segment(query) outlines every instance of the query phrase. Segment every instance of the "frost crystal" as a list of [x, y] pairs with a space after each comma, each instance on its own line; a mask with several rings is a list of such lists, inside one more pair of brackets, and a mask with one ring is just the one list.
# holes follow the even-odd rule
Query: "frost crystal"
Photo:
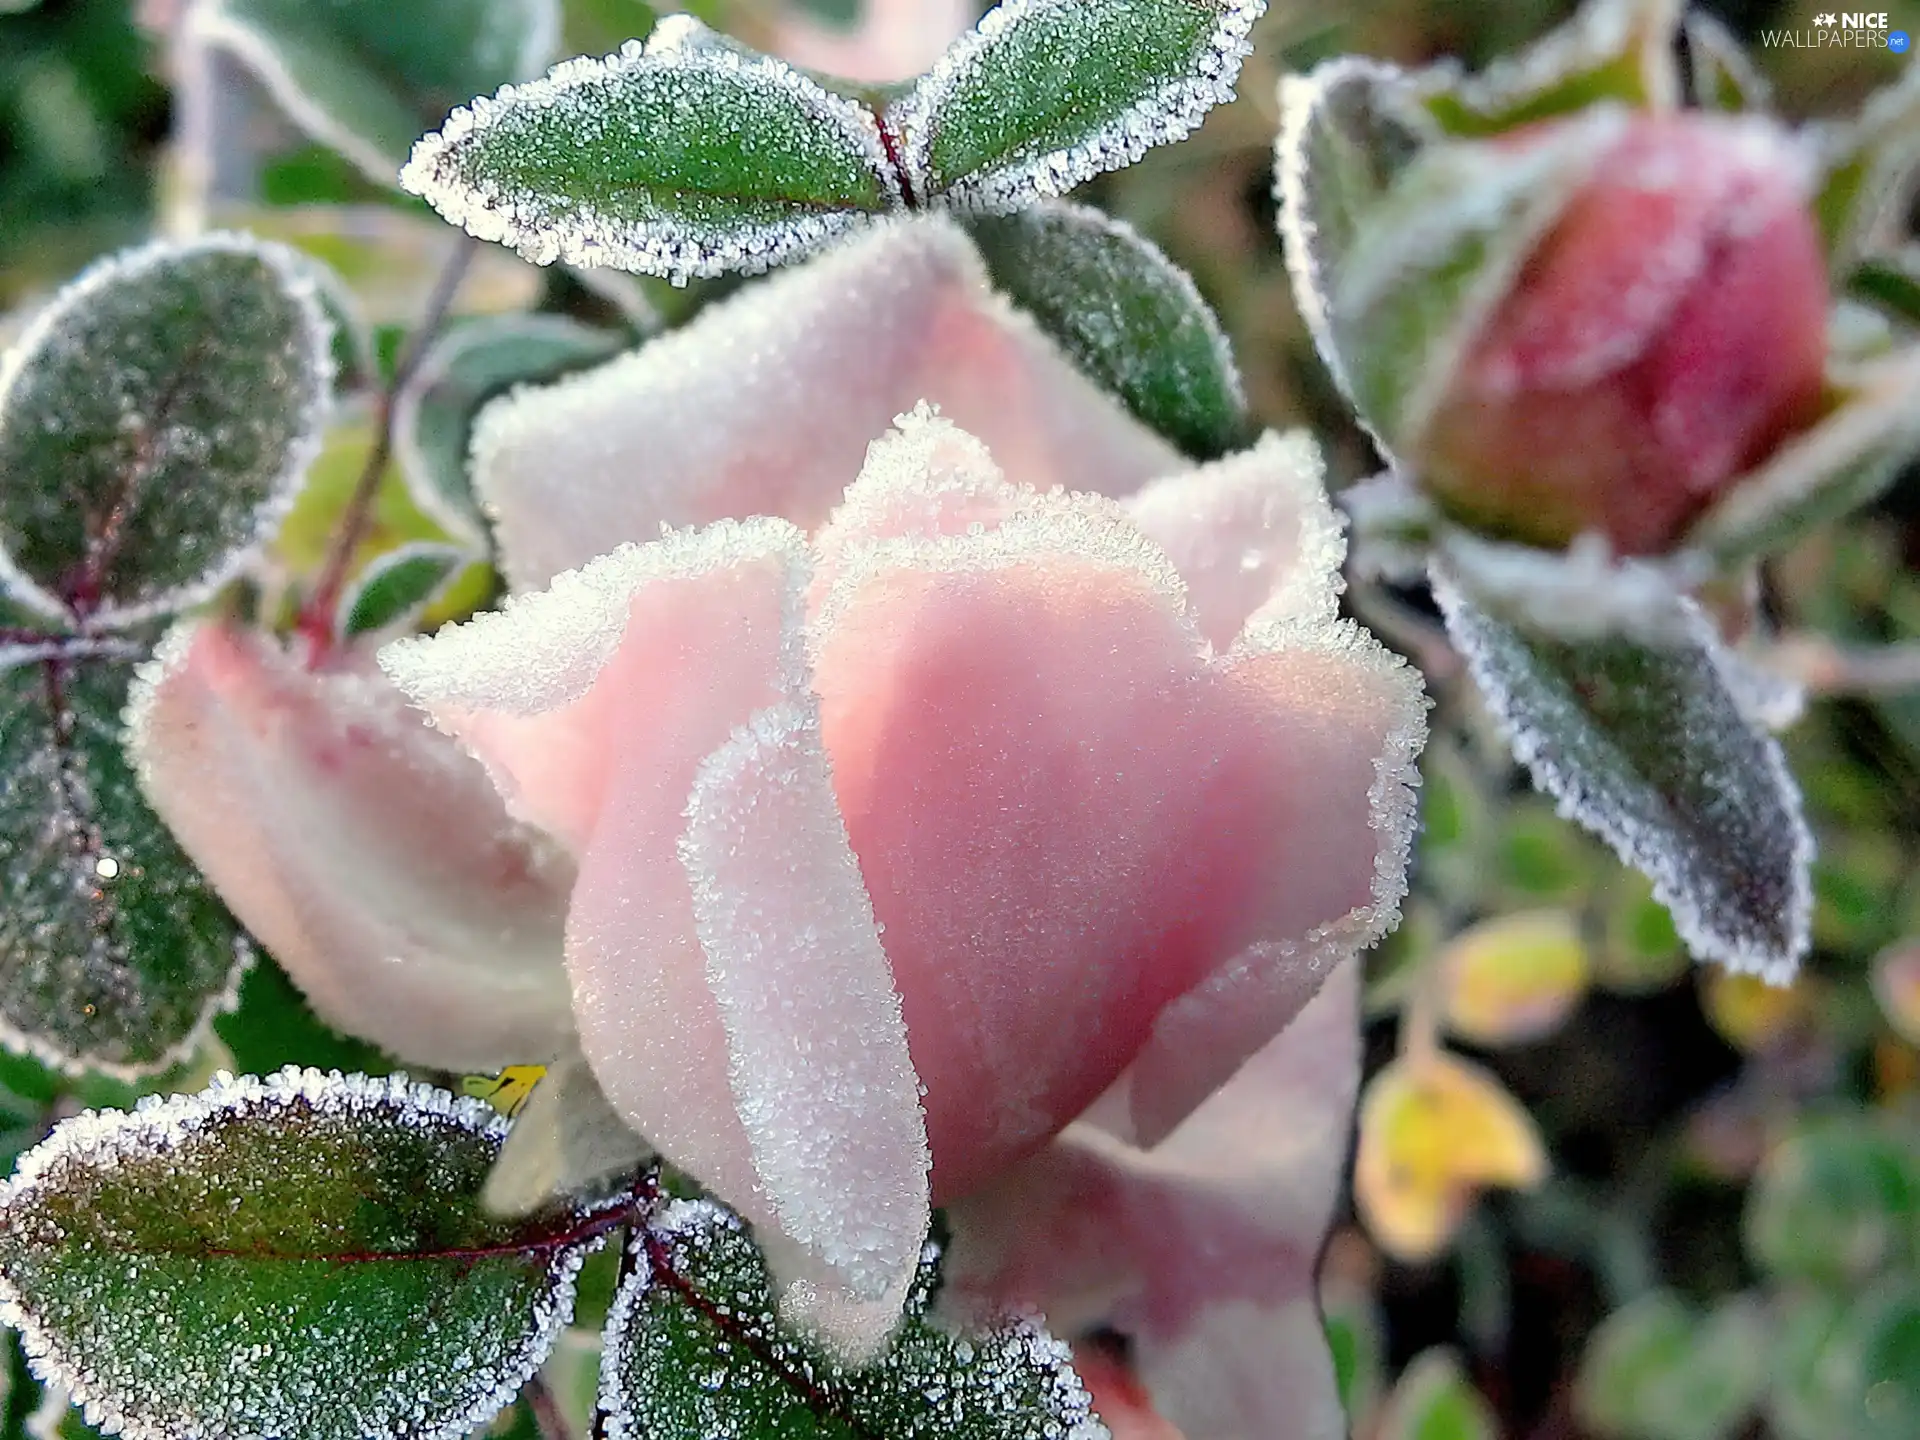
[[488, 1106], [395, 1076], [381, 1079], [290, 1068], [268, 1078], [220, 1076], [200, 1095], [144, 1098], [132, 1113], [89, 1112], [60, 1125], [0, 1190], [0, 1320], [19, 1329], [35, 1375], [72, 1393], [89, 1423], [137, 1440], [228, 1440], [295, 1433], [316, 1440], [456, 1440], [506, 1406], [549, 1350], [571, 1313], [575, 1280], [593, 1233], [510, 1232], [473, 1219], [469, 1198], [506, 1128]]
[[240, 571], [276, 531], [318, 446], [331, 399], [334, 331], [318, 295], [314, 264], [284, 247], [237, 234], [214, 233], [185, 244], [157, 242], [103, 259], [62, 290], [0, 361], [0, 571], [0, 586], [10, 599], [63, 621], [83, 609], [95, 627], [122, 627], [199, 602]]
[[[505, 243], [536, 264], [606, 265], [663, 276], [677, 283], [736, 270], [755, 274], [809, 250], [899, 200], [898, 183], [871, 110], [828, 91], [781, 62], [699, 36], [686, 21], [644, 46], [634, 40], [613, 56], [565, 60], [539, 80], [501, 90], [452, 112], [442, 130], [417, 142], [400, 182], [477, 238]], [[637, 155], [658, 160], [658, 173], [632, 174]]]
[[[965, 210], [1005, 213], [1042, 198], [1060, 196], [1098, 174], [1136, 162], [1151, 148], [1184, 138], [1217, 105], [1231, 101], [1253, 24], [1265, 10], [1265, 0], [1144, 0], [1004, 0], [947, 51], [907, 95], [887, 109], [886, 123], [905, 138], [903, 163], [917, 198]], [[979, 167], [952, 171], [947, 141], [956, 122], [993, 137], [982, 147], [970, 136], [956, 147]], [[1024, 94], [1039, 86], [1046, 112], [1022, 115]], [[983, 117], [977, 111], [1003, 109], [1003, 115]]]
[[1108, 1431], [1092, 1413], [1090, 1398], [1071, 1368], [1068, 1348], [1030, 1319], [1001, 1319], [979, 1333], [957, 1334], [938, 1326], [925, 1312], [938, 1274], [938, 1250], [926, 1246], [901, 1330], [883, 1355], [861, 1370], [844, 1369], [779, 1324], [773, 1313], [763, 1265], [738, 1219], [706, 1202], [678, 1202], [659, 1215], [632, 1246], [633, 1271], [609, 1312], [599, 1400], [608, 1417], [607, 1440], [709, 1440], [715, 1436], [847, 1432], [913, 1440], [1108, 1440]]
[[1676, 594], [1666, 623], [1634, 633], [1571, 639], [1496, 616], [1471, 597], [1454, 574], [1436, 562], [1433, 593], [1484, 697], [1507, 731], [1516, 755], [1566, 816], [1603, 838], [1623, 860], [1646, 874], [1695, 955], [1781, 983], [1791, 978], [1809, 943], [1813, 841], [1801, 813], [1800, 798], [1777, 743], [1745, 712], [1753, 694], [1696, 604]]

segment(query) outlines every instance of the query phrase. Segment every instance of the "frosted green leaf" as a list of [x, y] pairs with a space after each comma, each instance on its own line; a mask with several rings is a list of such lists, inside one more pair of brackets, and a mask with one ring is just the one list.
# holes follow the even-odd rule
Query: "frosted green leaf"
[[1462, 1372], [1457, 1358], [1443, 1350], [1430, 1350], [1415, 1358], [1390, 1395], [1379, 1430], [1380, 1440], [1498, 1440], [1499, 1430], [1491, 1409]]
[[1744, 1228], [1747, 1248], [1756, 1262], [1778, 1278], [1809, 1280], [1841, 1290], [1888, 1270], [1920, 1267], [1920, 1127], [1893, 1118], [1847, 1115], [1812, 1122], [1770, 1152], [1748, 1194]]
[[1030, 1321], [1014, 1321], [988, 1333], [962, 1335], [944, 1328], [926, 1313], [937, 1274], [937, 1251], [929, 1246], [899, 1330], [883, 1355], [866, 1368], [847, 1372], [777, 1324], [764, 1262], [738, 1220], [708, 1201], [676, 1201], [634, 1238], [630, 1275], [616, 1299], [606, 1327], [600, 1401], [607, 1414], [606, 1440], [706, 1440], [723, 1435], [748, 1440], [872, 1440], [1107, 1440], [1063, 1345]]
[[1279, 206], [1279, 226], [1297, 306], [1325, 363], [1344, 393], [1352, 398], [1347, 369], [1337, 349], [1331, 323], [1331, 290], [1361, 232], [1363, 217], [1433, 134], [1423, 115], [1404, 104], [1402, 73], [1390, 65], [1346, 56], [1323, 64], [1308, 74], [1283, 76], [1279, 93], [1282, 116], [1276, 147], [1275, 193]]
[[239, 570], [276, 526], [318, 444], [332, 380], [331, 330], [316, 295], [310, 265], [279, 246], [218, 233], [183, 245], [158, 243], [99, 261], [61, 292], [0, 362], [0, 575], [17, 599], [53, 617], [87, 616], [97, 625], [122, 624], [192, 604]]
[[123, 1075], [160, 1071], [192, 1051], [215, 1012], [227, 1005], [249, 954], [233, 922], [142, 796], [122, 746], [122, 714], [136, 662], [148, 653], [143, 639], [114, 637], [6, 647], [0, 654], [0, 893], [0, 1044], [66, 1070], [93, 1068]]
[[1685, 0], [1587, 0], [1570, 19], [1524, 49], [1500, 59], [1480, 73], [1464, 78], [1450, 61], [1413, 77], [1426, 107], [1450, 134], [1482, 137], [1541, 119], [1572, 114], [1611, 101], [1637, 109], [1671, 111], [1681, 99], [1675, 44]]
[[453, 332], [430, 350], [394, 407], [394, 448], [414, 502], [449, 533], [480, 555], [488, 551], [487, 530], [472, 494], [468, 470], [468, 451], [476, 417], [486, 402], [524, 383], [547, 382], [612, 357], [626, 346], [623, 337], [554, 315], [511, 314], [480, 319]]
[[1561, 813], [1606, 841], [1624, 861], [1646, 874], [1694, 955], [1783, 983], [1792, 976], [1809, 943], [1812, 844], [1795, 786], [1776, 742], [1743, 708], [1730, 686], [1725, 651], [1695, 603], [1669, 591], [1661, 616], [1650, 593], [1636, 629], [1576, 634], [1546, 626], [1520, 609], [1490, 604], [1438, 562], [1433, 573], [1435, 598], [1484, 698], [1539, 788], [1556, 799]]
[[373, 558], [354, 579], [341, 598], [334, 631], [343, 638], [411, 627], [446, 585], [472, 558], [460, 547], [430, 542], [410, 542]]
[[540, 80], [503, 89], [454, 111], [440, 131], [420, 141], [400, 178], [450, 221], [480, 238], [508, 244], [534, 263], [604, 264], [679, 281], [736, 270], [754, 273], [787, 260], [900, 203], [899, 186], [873, 113], [776, 60], [748, 52], [686, 17], [672, 17], [645, 46], [633, 41], [613, 56], [564, 61]]
[[997, 287], [1033, 316], [1090, 378], [1117, 394], [1140, 420], [1197, 458], [1215, 458], [1246, 440], [1247, 414], [1238, 372], [1219, 322], [1186, 273], [1130, 227], [1089, 207], [1053, 202], [1011, 215], [978, 218], [970, 228]]
[[1831, 274], [1844, 283], [1863, 257], [1897, 234], [1904, 207], [1911, 200], [1916, 172], [1920, 170], [1920, 66], [1908, 65], [1897, 83], [1871, 95], [1854, 120], [1813, 127], [1820, 142], [1821, 180], [1812, 205], [1828, 248]]
[[1689, 9], [1682, 22], [1689, 64], [1688, 90], [1693, 103], [1700, 108], [1730, 112], [1765, 111], [1771, 106], [1771, 86], [1733, 33], [1723, 22], [1706, 10]]
[[535, 74], [552, 59], [559, 42], [559, 0], [410, 0], [401, 24], [390, 0], [201, 0], [194, 23], [214, 42], [233, 53], [259, 78], [290, 118], [312, 137], [339, 152], [375, 182], [391, 186], [415, 139], [443, 121], [456, 103]]
[[1521, 267], [1628, 122], [1619, 110], [1602, 109], [1568, 121], [1552, 135], [1518, 153], [1494, 146], [1438, 144], [1414, 155], [1367, 212], [1349, 247], [1333, 256], [1323, 275], [1325, 327], [1351, 400], [1365, 421], [1395, 449], [1412, 451], [1486, 319], [1510, 292]]
[[487, 1106], [395, 1076], [380, 1080], [290, 1068], [266, 1079], [220, 1077], [201, 1094], [145, 1101], [132, 1112], [89, 1112], [61, 1124], [0, 1190], [0, 1318], [20, 1329], [36, 1373], [70, 1391], [90, 1422], [135, 1440], [222, 1440], [274, 1435], [310, 1440], [457, 1440], [507, 1406], [569, 1319], [578, 1267], [607, 1220], [567, 1209], [512, 1223], [487, 1218], [475, 1198], [506, 1128]]
[[1004, 0], [946, 52], [927, 75], [886, 111], [886, 125], [904, 141], [903, 164], [913, 199], [999, 213], [1066, 192], [1098, 174], [1130, 164], [1155, 146], [1180, 140], [1216, 105], [1228, 102], [1265, 0]]

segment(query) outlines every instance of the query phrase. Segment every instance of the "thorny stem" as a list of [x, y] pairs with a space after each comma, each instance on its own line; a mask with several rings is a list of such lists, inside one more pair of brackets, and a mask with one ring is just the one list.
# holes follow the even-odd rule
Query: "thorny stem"
[[477, 240], [463, 235], [437, 280], [418, 325], [413, 329], [388, 381], [380, 387], [375, 402], [372, 443], [358, 480], [337, 522], [316, 584], [302, 611], [297, 630], [308, 642], [308, 668], [319, 666], [335, 644], [334, 615], [352, 562], [371, 524], [373, 508], [392, 453], [394, 409], [398, 395], [410, 381], [443, 324], [478, 246]]

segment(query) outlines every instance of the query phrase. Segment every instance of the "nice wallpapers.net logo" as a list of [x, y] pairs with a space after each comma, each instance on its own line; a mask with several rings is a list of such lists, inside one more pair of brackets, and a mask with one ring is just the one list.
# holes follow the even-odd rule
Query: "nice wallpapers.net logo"
[[1813, 15], [1811, 28], [1761, 30], [1761, 45], [1771, 48], [1879, 48], [1903, 55], [1911, 48], [1911, 38], [1907, 30], [1890, 28], [1888, 12], [1826, 12]]

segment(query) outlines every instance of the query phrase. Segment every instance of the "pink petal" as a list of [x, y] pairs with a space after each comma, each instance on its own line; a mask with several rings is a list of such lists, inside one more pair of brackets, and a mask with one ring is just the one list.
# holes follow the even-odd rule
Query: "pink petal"
[[891, 1332], [915, 1272], [930, 1220], [927, 1139], [900, 1003], [863, 881], [836, 804], [815, 701], [810, 697], [763, 710], [705, 761], [694, 783], [679, 853], [689, 876], [708, 980], [727, 1034], [732, 1088], [757, 1171], [783, 1236], [793, 1244], [769, 1252], [790, 1316], [818, 1331], [843, 1354], [870, 1355]]
[[1185, 581], [1202, 633], [1219, 650], [1225, 650], [1257, 609], [1266, 617], [1333, 617], [1342, 585], [1340, 569], [1345, 553], [1344, 525], [1327, 498], [1319, 450], [1304, 431], [1265, 436], [1251, 449], [1204, 466], [1159, 479], [1123, 501], [1132, 522], [1167, 553]]
[[689, 794], [701, 761], [755, 712], [784, 699], [800, 674], [799, 597], [806, 578], [804, 540], [782, 521], [761, 520], [674, 534], [647, 546], [623, 547], [539, 594], [426, 639], [395, 643], [382, 652], [382, 664], [416, 700], [479, 752], [520, 810], [554, 826], [580, 849], [580, 871], [567, 921], [567, 957], [583, 1051], [614, 1107], [660, 1150], [756, 1221], [772, 1217], [728, 1079], [728, 1039], [707, 980], [688, 878], [677, 855]]
[[991, 290], [972, 243], [947, 219], [928, 216], [873, 227], [820, 258], [761, 282], [621, 360], [549, 388], [523, 391], [487, 410], [475, 438], [476, 489], [495, 514], [504, 566], [515, 588], [530, 589], [624, 541], [650, 541], [663, 526], [700, 525], [728, 516], [777, 515], [810, 529], [824, 520], [858, 471], [868, 443], [923, 398], [984, 441], [1015, 480], [1120, 494], [1183, 466], [1178, 454], [1085, 377], [1024, 317]]
[[1223, 963], [1160, 1013], [1126, 1080], [1131, 1138], [1151, 1146], [1185, 1118], [1292, 1019], [1330, 972], [1374, 945], [1397, 924], [1416, 819], [1417, 757], [1426, 740], [1425, 701], [1419, 674], [1357, 626], [1343, 620], [1329, 625], [1255, 623], [1233, 652], [1243, 674], [1309, 711], [1298, 718], [1305, 740], [1299, 768], [1310, 784], [1295, 796], [1297, 822], [1315, 837], [1288, 873], [1288, 892], [1299, 900], [1273, 934]]
[[1184, 1434], [1216, 1440], [1333, 1440], [1344, 1433], [1332, 1368], [1313, 1299], [1313, 1271], [1338, 1192], [1359, 1076], [1358, 966], [1343, 966], [1290, 1026], [1154, 1151], [1140, 1151], [1089, 1125], [1072, 1126], [1053, 1146], [950, 1212], [955, 1236], [947, 1272], [950, 1295], [961, 1309], [1009, 1304], [1037, 1305], [1055, 1330], [1073, 1334], [1103, 1326], [1131, 1338], [1138, 1368], [1160, 1413]]
[[776, 31], [774, 52], [796, 66], [866, 84], [879, 85], [911, 80], [930, 68], [952, 41], [969, 28], [978, 10], [969, 0], [865, 0], [858, 23], [851, 27], [828, 25], [809, 14], [794, 0], [786, 0]]
[[759, 520], [673, 535], [650, 546], [624, 546], [580, 570], [559, 575], [546, 591], [509, 598], [504, 608], [424, 638], [396, 642], [382, 650], [381, 663], [402, 688], [483, 760], [515, 813], [551, 832], [578, 854], [587, 849], [615, 770], [639, 723], [642, 746], [673, 747], [683, 738], [679, 726], [706, 738], [713, 709], [735, 724], [774, 695], [765, 688], [777, 650], [795, 639], [778, 627], [805, 565], [804, 539], [781, 521]]
[[218, 620], [183, 626], [172, 634], [132, 705], [130, 740], [147, 796], [238, 917], [299, 984], [325, 1019], [413, 1063], [476, 1070], [547, 1059], [566, 1045], [572, 1029], [569, 990], [561, 963], [563, 914], [573, 868], [546, 839], [510, 820], [482, 769], [450, 739], [433, 731], [370, 666], [318, 674], [301, 669], [270, 638]]
[[[1417, 683], [1404, 673], [1382, 682], [1382, 656], [1327, 620], [1270, 625], [1279, 640], [1212, 658], [1184, 609], [1180, 577], [1112, 502], [1064, 495], [1025, 495], [998, 525], [977, 532], [893, 535], [842, 546], [837, 579], [814, 615], [817, 686], [840, 799], [902, 994], [916, 1067], [925, 1086], [936, 1200], [969, 1192], [1087, 1107], [1151, 1037], [1159, 1010], [1253, 945], [1313, 946], [1327, 927], [1377, 912], [1381, 842], [1369, 825], [1371, 792], [1383, 790], [1379, 727], [1356, 730], [1384, 689], [1418, 717]], [[1291, 1015], [1268, 1013], [1262, 1043]], [[865, 513], [885, 508], [855, 491]], [[881, 469], [897, 449], [875, 447]], [[1227, 1074], [1257, 1043], [1229, 1057]], [[920, 484], [903, 464], [900, 485]]]

